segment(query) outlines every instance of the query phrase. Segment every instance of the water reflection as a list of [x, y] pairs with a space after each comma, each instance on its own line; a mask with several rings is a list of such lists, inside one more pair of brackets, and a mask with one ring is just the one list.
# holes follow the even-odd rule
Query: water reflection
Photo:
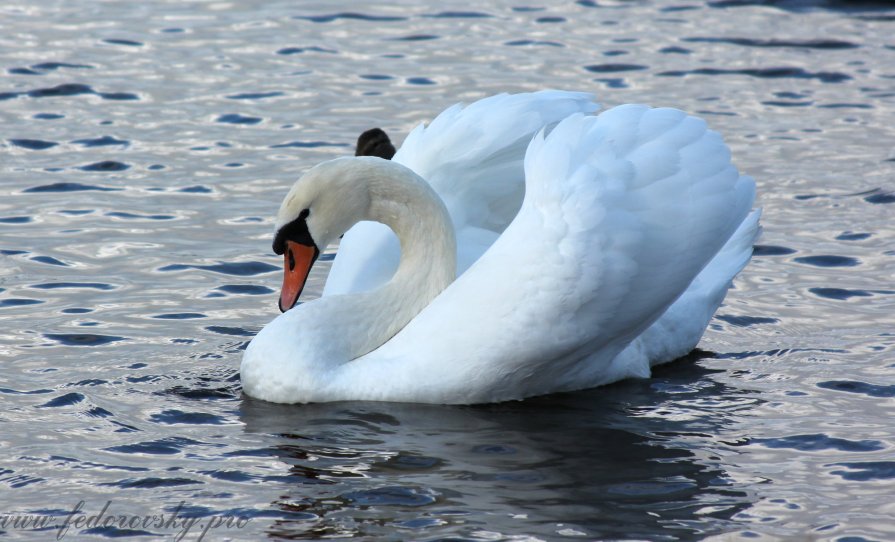
[[594, 390], [543, 397], [525, 401], [473, 407], [363, 402], [348, 402], [299, 406], [277, 405], [244, 397], [240, 413], [246, 432], [270, 434], [275, 439], [268, 449], [246, 452], [277, 457], [284, 465], [266, 482], [282, 484], [282, 495], [272, 505], [284, 513], [268, 531], [270, 537], [297, 539], [339, 535], [373, 536], [407, 529], [408, 536], [445, 535], [484, 538], [494, 533], [525, 533], [536, 536], [576, 535], [656, 539], [661, 537], [694, 538], [731, 529], [730, 518], [751, 505], [752, 497], [730, 481], [713, 450], [735, 413], [758, 400], [749, 392], [719, 384], [691, 358], [674, 364], [649, 381], [633, 381]]

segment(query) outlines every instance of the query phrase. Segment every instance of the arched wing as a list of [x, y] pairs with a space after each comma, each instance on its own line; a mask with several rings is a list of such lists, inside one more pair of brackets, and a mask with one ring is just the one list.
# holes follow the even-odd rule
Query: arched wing
[[[597, 110], [590, 94], [559, 91], [542, 91], [533, 93], [495, 95], [464, 107], [459, 104], [446, 109], [427, 126], [421, 124], [410, 133], [393, 159], [407, 166], [429, 182], [445, 202], [454, 222], [458, 240], [458, 274], [462, 272], [484, 252], [510, 222], [519, 210], [525, 191], [523, 163], [526, 149], [533, 136], [544, 127], [552, 126], [571, 114]], [[365, 222], [354, 226], [343, 238], [324, 291], [324, 295], [362, 291], [381, 285], [394, 273], [400, 256], [399, 244], [393, 233], [383, 225]]]

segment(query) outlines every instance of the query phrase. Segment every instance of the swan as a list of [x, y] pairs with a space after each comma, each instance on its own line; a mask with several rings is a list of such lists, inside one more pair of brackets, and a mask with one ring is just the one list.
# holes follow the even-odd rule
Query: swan
[[[739, 174], [722, 139], [701, 120], [678, 110], [627, 104], [596, 114], [590, 94], [554, 91], [493, 96], [466, 106], [456, 105], [410, 133], [392, 160], [371, 156], [337, 158], [312, 167], [290, 188], [277, 213], [273, 249], [284, 257], [284, 280], [279, 302], [282, 313], [262, 329], [246, 348], [239, 371], [246, 395], [280, 403], [366, 400], [458, 404], [494, 402], [593, 387], [632, 377], [649, 377], [651, 365], [671, 361], [694, 349], [736, 275], [747, 265], [760, 230], [754, 179]], [[343, 236], [323, 297], [295, 306], [309, 272], [320, 252]]]

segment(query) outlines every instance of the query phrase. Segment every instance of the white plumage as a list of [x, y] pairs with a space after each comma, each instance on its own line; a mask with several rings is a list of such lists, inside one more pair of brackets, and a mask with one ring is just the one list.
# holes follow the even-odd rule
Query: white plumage
[[[758, 231], [759, 211], [750, 212], [756, 192], [753, 180], [738, 173], [721, 138], [701, 120], [676, 110], [625, 104], [593, 117], [589, 95], [545, 90], [539, 93], [494, 96], [465, 107], [450, 107], [428, 126], [412, 131], [390, 165], [376, 159], [338, 161], [297, 182], [293, 192], [318, 184], [345, 197], [351, 186], [322, 179], [328, 169], [348, 171], [348, 176], [404, 175], [404, 165], [435, 189], [449, 215], [441, 227], [407, 206], [394, 220], [409, 262], [425, 251], [421, 266], [457, 265], [458, 279], [422, 302], [425, 277], [405, 280], [407, 264], [390, 280], [402, 256], [394, 233], [384, 225], [365, 221], [353, 227], [343, 239], [322, 298], [294, 308], [270, 323], [249, 345], [242, 364], [243, 385], [249, 395], [282, 403], [355, 399], [450, 403], [491, 402], [596, 386], [631, 376], [649, 376], [649, 366], [677, 358], [695, 347], [735, 276], [748, 262]], [[452, 229], [457, 238], [457, 258], [441, 258], [418, 237], [437, 237], [441, 229]], [[296, 217], [308, 201], [282, 206], [278, 226]], [[374, 349], [352, 345], [351, 334], [361, 334]], [[382, 320], [407, 319], [390, 332]], [[308, 225], [313, 236], [317, 219], [312, 205]], [[414, 198], [386, 195], [412, 206]], [[433, 274], [432, 269], [419, 269], [419, 275]]]

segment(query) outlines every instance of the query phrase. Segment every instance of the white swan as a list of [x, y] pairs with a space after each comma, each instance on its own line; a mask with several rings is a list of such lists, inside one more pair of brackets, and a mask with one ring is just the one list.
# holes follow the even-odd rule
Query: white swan
[[274, 250], [284, 254], [286, 268], [281, 308], [292, 307], [320, 250], [346, 232], [323, 297], [287, 311], [268, 324], [249, 344], [240, 367], [244, 391], [252, 397], [283, 403], [347, 400], [379, 400], [438, 403], [492, 402], [597, 386], [631, 376], [648, 377], [650, 366], [677, 358], [695, 347], [734, 277], [748, 262], [758, 230], [759, 211], [750, 212], [755, 196], [755, 181], [738, 173], [720, 136], [698, 119], [676, 110], [626, 104], [593, 117], [589, 95], [545, 90], [539, 93], [492, 97], [463, 108], [450, 108], [428, 126], [413, 131], [392, 161], [369, 157], [335, 159], [312, 168], [289, 191], [278, 212]]

